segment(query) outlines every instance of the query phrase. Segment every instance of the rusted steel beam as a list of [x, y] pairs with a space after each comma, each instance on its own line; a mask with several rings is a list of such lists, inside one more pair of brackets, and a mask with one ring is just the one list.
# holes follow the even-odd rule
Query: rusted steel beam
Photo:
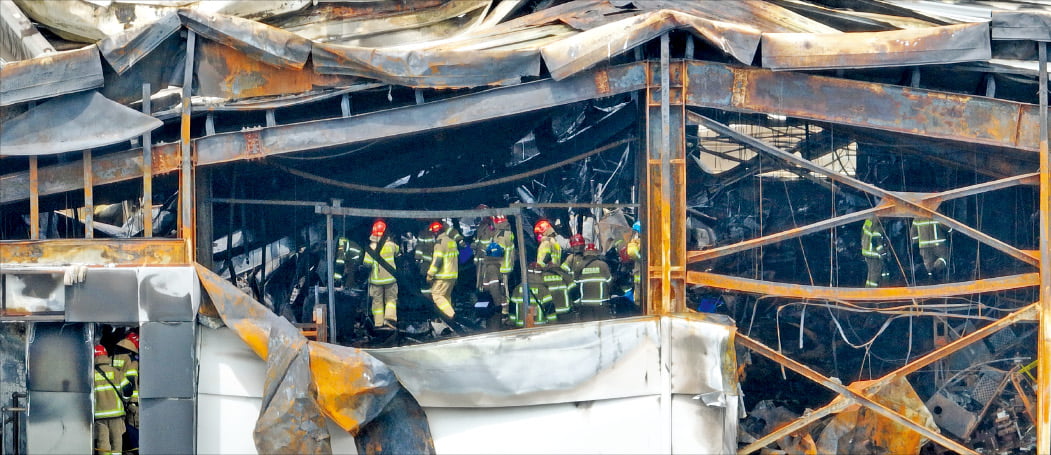
[[705, 272], [689, 271], [687, 275], [687, 283], [750, 293], [817, 300], [872, 301], [922, 299], [989, 292], [1035, 286], [1039, 285], [1039, 274], [1033, 273], [961, 282], [932, 285], [907, 287], [865, 288], [828, 287], [772, 282]]
[[764, 69], [742, 67], [710, 62], [692, 61], [687, 64], [690, 82], [686, 100], [689, 106], [707, 107], [740, 112], [758, 112], [944, 139], [1032, 151], [1039, 151], [1039, 111], [1036, 105], [997, 99], [811, 75], [794, 72], [776, 72]]
[[[152, 211], [152, 131], [145, 131], [142, 137], [142, 164], [140, 168], [142, 172], [143, 186], [143, 200], [140, 209], [142, 214], [143, 228], [143, 237], [147, 238], [152, 237], [153, 228]], [[142, 112], [147, 115], [151, 115], [151, 92], [149, 83], [144, 83], [142, 87]]]
[[[1035, 318], [1039, 310], [1035, 303], [1017, 310], [1002, 318], [964, 336], [938, 349], [918, 358], [904, 366], [874, 381], [860, 392], [867, 395], [873, 390], [898, 377], [904, 377], [921, 369], [997, 332], [1010, 325], [1022, 321], [1031, 320]], [[838, 412], [850, 404], [844, 400], [834, 400], [827, 405], [807, 414], [776, 430], [741, 449], [738, 453], [745, 454], [753, 452], [778, 439], [805, 427], [830, 414]]]
[[93, 190], [92, 154], [90, 149], [82, 152], [83, 200], [83, 206], [85, 211], [84, 218], [84, 237], [90, 239], [94, 237], [94, 213]]
[[759, 151], [773, 156], [791, 164], [827, 177], [832, 180], [872, 195], [895, 202], [902, 209], [911, 212], [918, 217], [932, 218], [1016, 259], [1034, 266], [1038, 266], [1038, 260], [1031, 255], [947, 216], [914, 202], [908, 197], [897, 193], [884, 190], [876, 186], [846, 175], [831, 171], [806, 159], [780, 149], [761, 140], [736, 131], [724, 124], [700, 115], [694, 117], [698, 123], [718, 133], [736, 140]]
[[256, 130], [224, 133], [196, 139], [199, 166], [344, 145], [421, 133], [509, 116], [576, 102], [645, 89], [645, 64], [641, 62], [599, 69], [560, 81], [546, 80], [493, 89], [463, 96], [416, 105], [348, 117], [261, 128]]
[[[179, 213], [177, 230], [180, 238], [186, 240], [188, 245], [194, 245], [195, 226], [194, 221], [195, 205], [193, 177], [194, 165], [192, 157], [191, 130], [191, 98], [195, 58], [196, 33], [192, 30], [187, 30], [186, 53], [181, 104], [181, 161], [179, 187]], [[193, 248], [186, 250], [193, 256]]]
[[784, 355], [745, 335], [739, 333], [734, 337], [737, 343], [792, 370], [809, 379], [878, 414], [910, 429], [945, 447], [962, 454], [978, 455], [974, 451], [943, 435], [915, 422], [859, 393], [853, 391], [836, 380], [831, 379], [800, 363]]
[[[716, 258], [812, 233], [862, 220], [870, 215], [887, 216], [896, 212], [895, 208], [898, 204], [884, 200], [882, 206], [851, 213], [793, 229], [708, 250], [688, 252], [688, 262], [697, 262]], [[917, 198], [908, 198], [915, 203], [933, 209], [942, 202], [981, 193], [1010, 187], [1021, 184], [1037, 184], [1038, 173], [1030, 173], [938, 193], [919, 193]]]
[[39, 188], [38, 165], [38, 157], [34, 155], [29, 157], [29, 181], [30, 201], [30, 239], [36, 240], [40, 238], [39, 225]]
[[181, 265], [190, 264], [186, 256], [185, 243], [176, 239], [50, 239], [46, 240], [16, 241], [0, 242], [0, 263], [25, 264], [63, 264], [76, 263], [92, 265], [122, 265], [131, 266], [154, 265]]
[[[92, 160], [93, 181], [98, 186], [136, 179], [142, 177], [143, 149], [137, 148], [128, 151], [109, 154]], [[79, 190], [83, 187], [82, 163], [78, 161], [39, 168], [39, 196], [44, 196]], [[0, 204], [24, 200], [30, 197], [29, 185], [30, 179], [29, 171], [0, 176]], [[151, 146], [151, 168], [154, 175], [165, 174], [179, 169], [180, 157], [180, 142]]]
[[1048, 97], [1047, 43], [1042, 41], [1038, 43], [1040, 103], [1040, 228], [1039, 250], [1040, 254], [1040, 316], [1038, 332], [1038, 383], [1042, 385], [1037, 390], [1037, 447], [1051, 448], [1051, 387], [1045, 386], [1051, 383], [1051, 152], [1049, 152]]
[[895, 210], [891, 205], [881, 205], [881, 206], [854, 212], [807, 225], [794, 228], [777, 233], [743, 241], [733, 244], [702, 251], [689, 251], [688, 256], [688, 262], [698, 262], [712, 259], [798, 237], [866, 219], [870, 216], [885, 214]]

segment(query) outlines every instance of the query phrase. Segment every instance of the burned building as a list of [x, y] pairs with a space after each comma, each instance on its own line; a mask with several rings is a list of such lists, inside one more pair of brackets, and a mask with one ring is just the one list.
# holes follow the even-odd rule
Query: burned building
[[[498, 0], [345, 1], [0, 1], [0, 389], [2, 454], [90, 452], [101, 401], [92, 394], [93, 346], [119, 356], [132, 333], [138, 362], [134, 426], [142, 453], [282, 452], [457, 453], [531, 452], [1044, 453], [1051, 444], [1048, 356], [1051, 345], [1051, 173], [1048, 154], [1046, 43], [1051, 40], [1051, 5], [1038, 1], [749, 0], [729, 1]], [[568, 260], [571, 252], [590, 258], [591, 277]]]

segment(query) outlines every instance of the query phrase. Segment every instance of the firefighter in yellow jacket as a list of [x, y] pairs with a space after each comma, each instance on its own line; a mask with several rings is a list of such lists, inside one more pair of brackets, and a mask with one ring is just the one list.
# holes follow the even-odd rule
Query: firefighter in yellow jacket
[[112, 366], [112, 361], [106, 349], [101, 345], [96, 345], [94, 349], [94, 412], [95, 452], [100, 455], [120, 455], [123, 450], [123, 437], [126, 430], [124, 418], [126, 414], [123, 397], [125, 388], [129, 387], [129, 382], [120, 371]]
[[558, 267], [562, 265], [562, 248], [555, 238], [555, 230], [548, 220], [542, 218], [534, 226], [534, 232], [539, 243], [536, 261], [542, 268], [552, 264]]
[[376, 220], [373, 225], [370, 237], [370, 249], [378, 254], [380, 259], [391, 269], [384, 267], [371, 253], [366, 253], [363, 260], [365, 266], [370, 267], [369, 282], [369, 293], [372, 303], [371, 310], [375, 327], [383, 327], [394, 328], [397, 318], [397, 301], [398, 289], [396, 277], [390, 272], [397, 269], [394, 259], [401, 250], [395, 242], [387, 240], [385, 236], [387, 225], [383, 220]]
[[362, 261], [362, 256], [363, 250], [359, 244], [345, 237], [339, 237], [337, 245], [337, 250], [335, 256], [335, 263], [333, 276], [336, 288], [351, 288], [355, 287], [356, 281], [356, 272]]
[[445, 318], [453, 318], [455, 314], [452, 304], [451, 293], [458, 278], [459, 252], [457, 241], [452, 238], [444, 228], [443, 222], [435, 221], [430, 224], [430, 232], [436, 235], [432, 262], [427, 273], [427, 282], [431, 283], [431, 297], [438, 309]]
[[589, 321], [609, 319], [611, 314], [609, 309], [608, 300], [610, 296], [610, 287], [612, 279], [608, 264], [599, 253], [598, 249], [594, 243], [588, 243], [585, 248], [582, 259], [576, 266], [574, 272], [581, 296], [578, 306], [580, 313], [580, 320]]
[[882, 281], [889, 274], [884, 271], [884, 261], [887, 254], [885, 232], [879, 219], [875, 216], [866, 219], [863, 225], [861, 242], [862, 254], [866, 262], [868, 272], [865, 285], [867, 287], [879, 287]]
[[552, 297], [543, 281], [543, 269], [538, 263], [530, 263], [527, 269], [527, 283], [522, 283], [512, 292], [511, 300], [514, 310], [509, 316], [509, 321], [519, 327], [524, 327], [529, 316], [529, 310], [533, 309], [534, 313], [532, 321], [534, 325], [543, 325], [549, 321], [547, 315], [553, 312]]
[[[478, 287], [480, 291], [487, 291], [493, 299], [494, 305], [500, 308], [499, 318], [505, 318], [509, 315], [508, 302], [508, 284], [509, 274], [513, 272], [515, 262], [514, 257], [515, 250], [514, 235], [505, 216], [499, 215], [492, 218], [493, 231], [485, 245], [481, 249], [482, 262]], [[499, 321], [494, 320], [494, 325]]]
[[127, 352], [121, 353], [117, 353], [112, 356], [112, 366], [121, 372], [128, 381], [131, 393], [126, 395], [127, 399], [126, 418], [127, 424], [135, 427], [139, 427], [139, 373], [138, 369], [139, 365], [139, 337], [137, 333], [133, 332], [129, 332], [121, 341], [117, 343], [117, 347], [124, 348]]
[[912, 222], [910, 232], [912, 240], [917, 242], [922, 259], [930, 277], [936, 274], [942, 276], [947, 272], [948, 248], [947, 242], [949, 230], [943, 227], [939, 221], [929, 218], [915, 218]]

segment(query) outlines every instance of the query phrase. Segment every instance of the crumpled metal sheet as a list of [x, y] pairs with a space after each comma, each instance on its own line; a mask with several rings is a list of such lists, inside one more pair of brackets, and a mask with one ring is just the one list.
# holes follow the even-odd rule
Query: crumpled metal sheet
[[9, 60], [22, 60], [32, 58], [47, 53], [55, 52], [55, 49], [47, 39], [43, 37], [37, 28], [11, 0], [1, 0], [0, 5], [0, 55]]
[[908, 66], [928, 64], [943, 64], [987, 60], [991, 58], [990, 26], [987, 22], [915, 29], [873, 32], [818, 34], [775, 33], [762, 35], [762, 67], [774, 69], [822, 69]]
[[714, 46], [729, 54], [742, 63], [749, 64], [753, 60], [759, 45], [761, 35], [759, 30], [749, 26], [711, 20], [672, 10], [660, 10], [631, 17], [597, 27], [544, 46], [541, 52], [553, 78], [557, 80], [563, 79], [630, 50], [673, 29], [687, 28]]
[[251, 20], [230, 16], [204, 14], [193, 10], [184, 9], [178, 12], [185, 25], [202, 36], [254, 56], [271, 65], [299, 69], [303, 68], [310, 54], [311, 48], [311, 41], [292, 33]]
[[[841, 412], [836, 414], [824, 428], [817, 439], [817, 453], [884, 454], [918, 454], [927, 439], [918, 433], [900, 424], [883, 417], [857, 404], [853, 404]], [[876, 390], [864, 390], [878, 381], [859, 381], [851, 384], [847, 387], [855, 392], [869, 394], [872, 399], [918, 424], [937, 432], [938, 428], [932, 415], [905, 377], [897, 377]], [[834, 401], [844, 400], [843, 396], [837, 396]]]
[[505, 84], [511, 82], [519, 82], [521, 77], [538, 76], [540, 69], [540, 55], [535, 49], [513, 50], [468, 50], [428, 48], [424, 49], [383, 49], [325, 44], [315, 44], [313, 50], [313, 62], [317, 72], [325, 74], [340, 74], [373, 78], [389, 83], [414, 87], [455, 88]]
[[[309, 341], [287, 320], [276, 315], [215, 273], [198, 264], [197, 272], [211, 304], [201, 306], [203, 314], [217, 314], [253, 351], [267, 362], [267, 376], [264, 387], [263, 406], [255, 431], [256, 447], [263, 453], [331, 453], [329, 434], [321, 418], [327, 417], [355, 436], [367, 432], [372, 445], [365, 447], [357, 441], [359, 453], [398, 453], [393, 450], [404, 445], [399, 440], [407, 432], [416, 435], [412, 452], [434, 453], [427, 420], [414, 399], [394, 399], [400, 392], [404, 392], [392, 371], [381, 362], [356, 349]], [[401, 415], [396, 429], [376, 418], [386, 412]]]
[[[112, 101], [95, 91], [57, 97], [35, 107], [5, 123], [0, 135], [0, 156], [11, 155], [47, 155], [99, 147], [125, 141], [162, 126], [161, 121]], [[103, 123], [98, 119], [107, 119]]]
[[991, 11], [992, 40], [1027, 40], [1046, 41], [1051, 39], [1051, 12], [1045, 11]]
[[0, 106], [4, 106], [102, 87], [104, 81], [101, 60], [96, 46], [92, 45], [80, 49], [46, 54], [35, 58], [0, 65]]
[[165, 40], [179, 30], [182, 24], [177, 13], [173, 11], [166, 14], [156, 21], [146, 25], [127, 30], [121, 33], [106, 38], [97, 43], [98, 48], [102, 55], [118, 74], [122, 74], [133, 65], [159, 46]]

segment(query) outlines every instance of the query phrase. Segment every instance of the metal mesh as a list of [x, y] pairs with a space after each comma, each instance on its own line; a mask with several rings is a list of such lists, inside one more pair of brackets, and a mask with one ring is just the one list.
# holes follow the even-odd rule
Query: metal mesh
[[1003, 379], [1004, 374], [998, 371], [989, 369], [983, 369], [973, 388], [972, 395], [973, 399], [984, 406], [994, 398], [999, 386]]

